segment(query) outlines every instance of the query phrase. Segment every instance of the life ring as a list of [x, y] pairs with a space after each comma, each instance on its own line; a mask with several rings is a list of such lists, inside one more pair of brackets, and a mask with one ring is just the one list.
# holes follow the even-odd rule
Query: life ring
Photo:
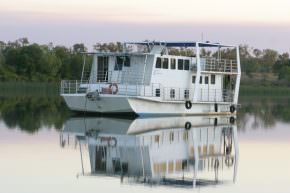
[[192, 127], [190, 126], [192, 126], [190, 122], [186, 122], [185, 125], [185, 129], [188, 130]]
[[234, 105], [231, 105], [230, 108], [230, 112], [233, 113], [234, 113], [236, 109]]
[[185, 104], [186, 109], [191, 109], [192, 108], [192, 104], [191, 101], [186, 101]]
[[113, 83], [109, 85], [109, 88], [112, 94], [117, 94], [118, 92], [118, 85], [115, 83]]

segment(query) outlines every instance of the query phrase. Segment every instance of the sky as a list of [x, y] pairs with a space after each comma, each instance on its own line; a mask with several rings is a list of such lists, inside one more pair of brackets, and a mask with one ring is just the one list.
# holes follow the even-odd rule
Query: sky
[[226, 44], [247, 44], [254, 47], [261, 48], [270, 48], [278, 50], [281, 52], [290, 52], [290, 0], [284, 0], [165, 0], [51, 0], [47, 1], [41, 0], [0, 0], [0, 40], [5, 41], [13, 40], [23, 37], [28, 37], [31, 42], [44, 43], [54, 42], [53, 44], [70, 46], [76, 43], [84, 42], [89, 48], [97, 42], [157, 40], [168, 41], [205, 41], [218, 42]]

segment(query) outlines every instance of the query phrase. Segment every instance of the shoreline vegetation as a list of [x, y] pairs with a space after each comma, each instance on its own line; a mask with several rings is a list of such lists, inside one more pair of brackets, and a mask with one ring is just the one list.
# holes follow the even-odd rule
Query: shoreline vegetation
[[[43, 45], [35, 43], [29, 43], [28, 38], [21, 38], [14, 41], [4, 42], [0, 40], [0, 86], [3, 92], [10, 90], [16, 90], [28, 93], [38, 88], [44, 92], [58, 92], [60, 79], [80, 79], [84, 57], [82, 53], [87, 51], [85, 45], [81, 43], [75, 44], [71, 47], [55, 45], [51, 43]], [[259, 95], [266, 94], [290, 94], [290, 62], [289, 53], [283, 53], [270, 49], [264, 49], [262, 50], [250, 47], [247, 45], [240, 45], [240, 54], [242, 74], [241, 83], [241, 96], [251, 93], [255, 93]], [[95, 43], [94, 49], [100, 51], [122, 51], [124, 46], [119, 42], [113, 42], [111, 43]], [[194, 50], [187, 48], [174, 49], [169, 49], [169, 54], [183, 55], [190, 56], [194, 55]], [[231, 49], [224, 49], [220, 52], [223, 58], [234, 58], [236, 52]], [[202, 49], [200, 54], [204, 57], [209, 57], [214, 56], [218, 53], [213, 53], [207, 50]], [[88, 56], [85, 63], [91, 63], [92, 57]], [[86, 71], [90, 70], [88, 66]]]

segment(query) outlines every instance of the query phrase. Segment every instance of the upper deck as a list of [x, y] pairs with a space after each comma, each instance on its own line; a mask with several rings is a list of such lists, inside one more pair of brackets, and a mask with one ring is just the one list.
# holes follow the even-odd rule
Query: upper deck
[[[118, 94], [128, 96], [140, 96], [161, 97], [168, 100], [187, 100], [193, 98], [199, 101], [222, 101], [227, 102], [234, 101], [234, 91], [238, 93], [239, 80], [236, 79], [240, 76], [239, 52], [238, 48], [230, 45], [223, 45], [215, 43], [185, 42], [129, 42], [125, 44], [138, 46], [135, 50], [131, 47], [120, 52], [96, 52], [86, 53], [94, 55], [94, 59], [90, 73], [82, 72], [82, 81], [69, 84], [63, 82], [61, 92], [64, 93], [77, 93], [82, 89], [79, 89], [80, 85], [86, 85], [90, 91], [98, 90], [99, 93], [108, 94], [114, 92], [106, 92], [105, 88], [107, 84], [118, 84], [119, 90]], [[191, 55], [180, 55], [170, 53], [170, 48], [183, 47], [192, 49]], [[229, 48], [236, 49], [235, 58], [229, 58], [222, 56], [220, 50], [223, 48]], [[235, 88], [228, 83], [227, 76], [236, 76]], [[205, 48], [218, 50], [210, 55], [204, 55], [202, 52]], [[73, 87], [68, 89], [67, 84]]]

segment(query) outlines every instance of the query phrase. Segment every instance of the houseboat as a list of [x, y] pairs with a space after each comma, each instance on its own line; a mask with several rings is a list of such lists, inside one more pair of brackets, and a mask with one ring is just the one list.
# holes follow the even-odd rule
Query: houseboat
[[[89, 77], [85, 77], [85, 62], [84, 65], [81, 80], [63, 80], [61, 83], [61, 95], [70, 109], [76, 111], [102, 113], [134, 113], [138, 115], [161, 115], [172, 114], [180, 115], [229, 114], [235, 114], [237, 107], [241, 72], [240, 67], [239, 46], [223, 45], [218, 43], [198, 42], [144, 42], [133, 42], [125, 43], [123, 52], [98, 52], [86, 53], [94, 56], [90, 69]], [[172, 54], [171, 50], [185, 48], [193, 51], [189, 55]], [[223, 53], [225, 49], [231, 50], [231, 58]], [[213, 51], [211, 55], [206, 54], [205, 50]]]
[[231, 183], [236, 181], [239, 154], [237, 134], [237, 127], [235, 123], [230, 123], [229, 117], [220, 116], [216, 117], [202, 116], [172, 116], [168, 117], [138, 118], [134, 120], [130, 120], [114, 118], [90, 117], [79, 117], [72, 118], [66, 122], [65, 126], [61, 133], [60, 140], [63, 148], [67, 148], [71, 146], [80, 150], [81, 166], [81, 171], [77, 176], [104, 176], [121, 178], [122, 183], [139, 183], [171, 186], [192, 187], [208, 186], [226, 183]]

